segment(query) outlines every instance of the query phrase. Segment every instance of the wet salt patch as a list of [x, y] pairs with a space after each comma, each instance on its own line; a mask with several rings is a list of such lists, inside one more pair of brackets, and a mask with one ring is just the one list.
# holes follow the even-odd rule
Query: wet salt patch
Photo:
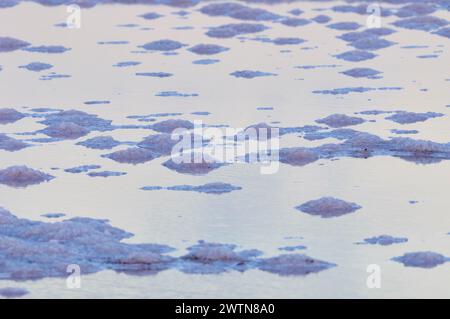
[[207, 36], [217, 38], [230, 38], [239, 35], [245, 34], [256, 33], [264, 31], [269, 28], [264, 25], [260, 24], [244, 23], [239, 23], [237, 24], [227, 24], [216, 27], [212, 27], [209, 31], [205, 32]]
[[441, 113], [432, 112], [420, 113], [409, 112], [405, 112], [401, 111], [403, 112], [398, 112], [390, 116], [385, 118], [385, 119], [393, 121], [400, 124], [408, 124], [427, 121], [429, 119], [437, 118], [442, 117], [445, 115]]
[[99, 165], [84, 165], [82, 166], [75, 167], [73, 168], [66, 169], [63, 171], [70, 173], [76, 174], [88, 172], [88, 171], [98, 169], [102, 167]]
[[154, 12], [149, 12], [144, 14], [143, 14], [138, 17], [140, 17], [147, 20], [154, 20], [162, 17], [164, 16]]
[[195, 97], [199, 95], [196, 93], [183, 93], [176, 91], [163, 91], [158, 93], [154, 95], [160, 97]]
[[290, 252], [292, 251], [303, 250], [307, 249], [307, 247], [302, 245], [297, 245], [299, 246], [291, 246], [281, 247], [277, 249], [284, 251], [288, 251]]
[[307, 25], [311, 23], [311, 21], [306, 19], [300, 18], [285, 18], [281, 20], [278, 21], [282, 24], [286, 26], [293, 27], [298, 27]]
[[381, 77], [382, 76], [377, 76], [383, 72], [368, 68], [354, 68], [352, 69], [341, 72], [340, 73], [353, 77], [358, 78], [363, 78], [376, 79], [380, 79]]
[[3, 124], [7, 124], [14, 123], [25, 117], [25, 115], [24, 114], [19, 112], [14, 109], [10, 108], [0, 108], [0, 125]]
[[376, 38], [382, 36], [386, 36], [395, 33], [396, 31], [392, 29], [383, 27], [381, 28], [373, 28], [358, 32], [349, 32], [340, 35], [336, 37], [347, 42], [352, 42], [364, 39], [371, 38]]
[[99, 136], [101, 137], [96, 137], [77, 143], [77, 145], [79, 145], [92, 149], [97, 149], [102, 150], [111, 149], [121, 144], [121, 142], [117, 141], [113, 138], [110, 136]]
[[299, 206], [295, 207], [298, 210], [311, 215], [315, 216], [319, 216], [323, 218], [330, 218], [342, 216], [351, 213], [363, 208], [355, 203], [348, 202], [338, 199], [331, 197], [324, 197], [316, 200], [309, 201]]
[[276, 45], [295, 45], [300, 44], [305, 42], [305, 40], [299, 38], [289, 37], [281, 37], [279, 38], [275, 38], [275, 39], [271, 41]]
[[146, 50], [151, 51], [172, 51], [177, 50], [185, 46], [187, 46], [186, 45], [177, 41], [176, 41], [165, 39], [161, 40], [155, 41], [148, 43], [147, 43], [141, 46], [140, 47]]
[[244, 70], [240, 71], [236, 71], [229, 74], [231, 75], [238, 78], [252, 79], [258, 77], [277, 76], [277, 74], [267, 72], [257, 71], [247, 70]]
[[376, 57], [377, 55], [373, 53], [370, 52], [357, 50], [352, 50], [354, 51], [348, 51], [334, 56], [336, 57], [336, 58], [347, 61], [352, 62], [358, 62], [372, 59]]
[[135, 73], [136, 76], [152, 77], [165, 78], [173, 76], [173, 74], [164, 72], [138, 72], [140, 73]]
[[243, 5], [236, 3], [217, 3], [213, 4], [210, 4], [203, 7], [200, 10], [201, 13], [211, 16], [225, 16], [240, 20], [263, 21], [273, 21], [281, 18], [281, 16], [270, 12], [266, 10], [258, 8], [254, 8]]
[[122, 45], [129, 44], [129, 41], [122, 41], [118, 40], [120, 41], [101, 41], [97, 42], [97, 44], [102, 45]]
[[376, 245], [387, 246], [395, 244], [403, 243], [408, 242], [408, 239], [403, 237], [395, 237], [388, 235], [379, 235], [381, 236], [377, 236], [369, 238], [364, 239], [364, 242], [358, 243], [356, 244], [365, 244]]
[[209, 183], [207, 184], [198, 186], [186, 185], [182, 185], [167, 187], [168, 190], [179, 191], [187, 191], [203, 193], [208, 194], [216, 194], [218, 195], [233, 192], [231, 191], [241, 190], [242, 188], [238, 186], [234, 186], [230, 184], [224, 183]]
[[317, 15], [317, 16], [311, 19], [312, 20], [316, 22], [317, 23], [323, 24], [327, 23], [332, 20], [331, 19], [329, 16], [325, 15]]
[[362, 50], [367, 50], [371, 51], [373, 50], [377, 50], [389, 47], [397, 43], [390, 41], [376, 37], [368, 37], [366, 38], [359, 39], [350, 43], [350, 46], [352, 46], [357, 49]]
[[358, 23], [354, 22], [337, 22], [339, 23], [335, 23], [327, 25], [327, 27], [332, 29], [339, 30], [356, 30], [360, 28], [362, 26]]
[[127, 174], [128, 173], [124, 172], [106, 171], [101, 171], [103, 172], [89, 172], [87, 175], [90, 177], [101, 177], [105, 178], [110, 177], [115, 177], [122, 176]]
[[172, 133], [174, 130], [179, 129], [185, 129], [189, 130], [194, 128], [194, 124], [191, 122], [187, 120], [177, 119], [171, 119], [159, 122], [152, 125], [152, 129], [158, 132], [165, 133]]
[[45, 213], [47, 214], [42, 214], [41, 217], [49, 218], [50, 219], [54, 219], [64, 217], [67, 215], [63, 213]]
[[135, 61], [122, 61], [124, 62], [119, 62], [112, 66], [115, 67], [127, 67], [136, 66], [141, 64], [141, 62]]
[[416, 16], [420, 16], [430, 14], [436, 11], [436, 9], [434, 5], [430, 5], [425, 3], [412, 3], [414, 4], [409, 4], [399, 8], [395, 14], [396, 16], [404, 18], [409, 17]]
[[337, 265], [309, 257], [309, 256], [301, 254], [287, 254], [279, 256], [262, 260], [258, 267], [260, 270], [280, 275], [281, 276], [291, 276], [306, 275], [312, 273], [316, 273], [328, 269], [332, 268], [337, 266]]
[[162, 165], [169, 169], [177, 172], [182, 174], [199, 175], [205, 175], [225, 165], [224, 163], [219, 163], [210, 158], [204, 154], [193, 154], [193, 158], [199, 157], [196, 161], [183, 162], [184, 157], [174, 157], [166, 161]]
[[199, 44], [187, 49], [191, 52], [200, 55], [212, 55], [224, 52], [229, 50], [230, 49], [222, 46], [211, 44]]
[[446, 262], [450, 261], [450, 259], [440, 254], [434, 252], [428, 251], [422, 252], [415, 252], [407, 253], [402, 256], [392, 258], [392, 260], [403, 264], [404, 266], [409, 267], [429, 268], [433, 268]]
[[316, 120], [316, 122], [321, 124], [325, 124], [331, 127], [336, 128], [361, 124], [365, 122], [365, 120], [361, 118], [357, 117], [351, 117], [344, 114], [333, 114], [325, 118]]
[[25, 166], [12, 166], [5, 169], [0, 170], [0, 183], [12, 187], [16, 187], [20, 188], [38, 184], [52, 180], [54, 177], [45, 173], [29, 168]]
[[0, 133], [0, 150], [3, 150], [13, 152], [21, 150], [30, 146], [32, 146], [31, 145], [16, 139], [10, 137], [4, 134]]
[[442, 28], [432, 33], [435, 34], [445, 37], [450, 38], [450, 27], [445, 27], [447, 28]]
[[77, 139], [88, 134], [89, 134], [89, 130], [81, 126], [74, 123], [68, 122], [64, 122], [60, 123], [54, 124], [38, 132], [54, 138], [67, 139]]
[[290, 148], [288, 149], [281, 149], [279, 152], [279, 158], [281, 163], [283, 163], [295, 166], [303, 166], [314, 162], [318, 160], [319, 156], [313, 151], [306, 148]]
[[26, 65], [19, 66], [19, 68], [27, 69], [27, 70], [31, 71], [38, 72], [52, 68], [53, 66], [50, 64], [38, 62], [33, 62]]
[[24, 50], [30, 52], [40, 53], [55, 54], [60, 54], [70, 50], [72, 49], [64, 47], [63, 46], [55, 45], [45, 46], [47, 45], [41, 45], [43, 46], [38, 46], [26, 47], [21, 50]]
[[97, 105], [106, 104], [110, 104], [111, 102], [107, 100], [93, 100], [91, 101], [85, 101], [84, 104], [89, 105]]
[[294, 68], [304, 69], [308, 70], [312, 69], [325, 68], [334, 68], [342, 66], [340, 65], [330, 64], [332, 65], [311, 65], [295, 66]]
[[404, 135], [411, 134], [417, 134], [420, 132], [416, 130], [404, 130], [392, 129], [391, 132], [395, 134], [403, 134], [401, 135], [406, 134]]
[[57, 74], [53, 72], [47, 75], [44, 75], [39, 78], [39, 80], [43, 80], [46, 81], [56, 79], [69, 78], [72, 76], [63, 74]]
[[393, 23], [395, 26], [404, 28], [409, 29], [427, 31], [432, 31], [448, 25], [448, 21], [443, 19], [432, 16], [418, 16], [420, 17], [415, 17], [399, 20]]
[[440, 56], [435, 54], [434, 54], [431, 54], [427, 55], [421, 55], [417, 56], [417, 58], [424, 59], [432, 59], [437, 58]]
[[22, 49], [30, 45], [30, 43], [17, 39], [9, 37], [0, 37], [0, 52], [11, 52], [17, 50]]
[[0, 288], [0, 296], [4, 297], [5, 298], [19, 298], [24, 296], [28, 294], [29, 292], [28, 290], [21, 288], [7, 287], [5, 288]]
[[109, 154], [102, 155], [102, 157], [111, 159], [119, 163], [134, 164], [141, 164], [152, 160], [160, 156], [149, 150], [142, 148], [128, 148], [128, 149], [117, 151], [113, 153]]

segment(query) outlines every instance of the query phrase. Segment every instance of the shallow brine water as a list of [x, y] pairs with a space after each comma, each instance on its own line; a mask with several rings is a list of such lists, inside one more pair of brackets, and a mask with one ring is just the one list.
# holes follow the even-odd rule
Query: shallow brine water
[[[450, 215], [449, 211], [450, 167], [450, 71], [449, 67], [450, 5], [448, 1], [386, 1], [368, 7], [367, 2], [254, 0], [230, 1], [143, 1], [135, 6], [110, 0], [100, 4], [93, 1], [38, 3], [0, 0], [0, 223], [0, 295], [5, 297], [58, 298], [371, 298], [450, 297]], [[180, 127], [197, 139], [193, 153], [200, 154], [222, 143], [232, 148], [234, 135], [219, 140], [203, 135], [206, 129], [241, 131], [252, 127], [257, 133], [272, 132], [279, 147], [270, 165], [241, 160], [207, 162], [207, 156], [195, 163], [178, 163], [172, 152], [178, 141], [171, 134]], [[74, 275], [80, 269], [81, 281]]]

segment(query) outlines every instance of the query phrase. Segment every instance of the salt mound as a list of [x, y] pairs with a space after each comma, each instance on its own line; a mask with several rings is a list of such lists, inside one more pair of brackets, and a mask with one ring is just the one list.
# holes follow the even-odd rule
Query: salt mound
[[191, 52], [201, 55], [212, 55], [227, 51], [230, 49], [222, 46], [211, 44], [199, 44], [195, 46], [188, 49]]
[[339, 30], [355, 30], [360, 28], [361, 26], [361, 25], [355, 22], [337, 22], [339, 23], [334, 23], [327, 25], [327, 27], [332, 29]]
[[13, 109], [9, 108], [3, 108], [1, 109], [0, 110], [0, 124], [6, 124], [13, 123], [25, 117], [25, 115]]
[[74, 123], [67, 122], [64, 122], [52, 125], [40, 131], [49, 136], [54, 138], [69, 139], [77, 139], [88, 134], [89, 130], [81, 126]]
[[135, 164], [133, 165], [144, 163], [152, 160], [160, 156], [149, 150], [141, 148], [127, 148], [129, 149], [117, 151], [113, 153], [105, 155], [102, 155], [102, 157], [108, 158], [120, 163]]
[[304, 26], [310, 23], [311, 23], [311, 21], [307, 19], [299, 18], [285, 18], [281, 20], [278, 21], [282, 24], [286, 26], [293, 27], [297, 27]]
[[296, 207], [296, 209], [308, 214], [322, 217], [323, 218], [328, 218], [337, 217], [354, 212], [362, 207], [354, 203], [347, 202], [342, 200], [331, 197], [325, 197], [315, 200], [309, 201], [301, 205]]
[[24, 48], [25, 47], [29, 46], [30, 44], [24, 41], [9, 37], [0, 37], [0, 52], [9, 52]]
[[444, 256], [440, 254], [428, 251], [423, 252], [419, 252], [407, 253], [402, 256], [393, 258], [392, 260], [396, 261], [403, 264], [404, 266], [411, 267], [429, 268], [433, 268], [446, 262], [450, 260]]
[[216, 162], [209, 158], [203, 154], [193, 154], [194, 157], [198, 156], [202, 156], [201, 161], [196, 162], [192, 161], [188, 162], [183, 162], [183, 158], [174, 158], [175, 162], [172, 158], [163, 163], [166, 168], [170, 169], [182, 174], [201, 175], [207, 174], [214, 170], [219, 168], [226, 164]]
[[22, 50], [24, 50], [30, 52], [44, 53], [53, 54], [58, 54], [63, 53], [72, 49], [61, 46], [57, 45], [52, 45], [46, 46], [48, 45], [43, 45], [41, 46], [27, 47]]
[[26, 65], [19, 66], [19, 68], [23, 68], [28, 70], [31, 71], [38, 72], [52, 68], [53, 66], [50, 64], [38, 62], [33, 62]]
[[82, 173], [101, 168], [101, 166], [99, 165], [82, 165], [84, 166], [80, 166], [67, 169], [63, 170], [66, 172], [76, 174]]
[[185, 129], [189, 130], [194, 128], [194, 124], [191, 122], [186, 120], [174, 119], [171, 119], [156, 123], [152, 125], [152, 129], [158, 132], [165, 133], [172, 133], [174, 130], [179, 129]]
[[426, 3], [411, 3], [413, 4], [409, 4], [402, 7], [397, 10], [396, 15], [403, 18], [415, 16], [420, 16], [430, 14], [436, 11], [436, 8], [432, 5], [430, 5]]
[[431, 31], [439, 28], [448, 25], [448, 21], [443, 19], [432, 16], [420, 16], [399, 20], [393, 23], [395, 26], [404, 28], [409, 29], [427, 31]]
[[1, 288], [0, 291], [0, 296], [7, 298], [18, 298], [28, 294], [29, 293], [28, 290], [21, 288], [5, 287], [7, 288]]
[[12, 166], [7, 168], [0, 171], [0, 184], [4, 184], [8, 186], [15, 187], [26, 187], [30, 185], [38, 184], [52, 180], [55, 177], [36, 170], [34, 170], [25, 166]]
[[364, 239], [364, 243], [374, 245], [379, 245], [386, 246], [399, 243], [404, 243], [408, 241], [408, 239], [407, 238], [399, 237], [395, 237], [388, 235], [382, 235], [378, 236]]
[[266, 72], [247, 70], [244, 70], [240, 71], [236, 71], [230, 74], [231, 75], [238, 78], [252, 79], [256, 77], [275, 76], [277, 75], [275, 74]]
[[89, 131], [108, 131], [114, 129], [111, 125], [112, 121], [108, 120], [101, 119], [96, 115], [89, 114], [81, 111], [75, 110], [68, 110], [66, 111], [62, 111], [55, 113], [46, 114], [45, 119], [39, 122], [40, 123], [48, 126], [61, 124], [62, 123], [72, 123], [84, 128]]
[[282, 17], [263, 9], [255, 8], [250, 7], [235, 3], [217, 3], [215, 4], [210, 4], [205, 6], [200, 9], [201, 12], [210, 16], [225, 16], [241, 20], [264, 21], [274, 21]]
[[324, 124], [334, 128], [338, 128], [348, 126], [357, 125], [365, 122], [365, 120], [361, 118], [357, 117], [352, 117], [342, 114], [334, 114], [322, 119], [316, 120], [317, 123]]
[[403, 112], [398, 112], [388, 117], [386, 117], [386, 119], [402, 124], [409, 124], [419, 122], [423, 122], [429, 119], [436, 118], [444, 116], [444, 114], [440, 113], [431, 112], [421, 113], [407, 112], [401, 111]]
[[124, 172], [106, 171], [101, 171], [103, 172], [89, 172], [87, 175], [90, 177], [105, 177], [103, 178], [109, 177], [113, 177], [122, 176], [127, 174], [128, 173]]
[[170, 155], [174, 146], [179, 142], [177, 140], [173, 140], [171, 134], [167, 134], [163, 133], [164, 134], [152, 135], [145, 138], [137, 144], [137, 146], [151, 151], [156, 154], [163, 155]]
[[380, 78], [379, 74], [383, 72], [381, 72], [370, 68], [355, 68], [348, 70], [341, 72], [341, 73], [352, 77], [359, 78], [363, 78], [376, 79]]
[[21, 150], [22, 149], [30, 146], [30, 145], [21, 141], [7, 136], [7, 135], [0, 133], [0, 149], [1, 149], [12, 152]]
[[352, 50], [354, 51], [350, 51], [339, 54], [335, 56], [336, 58], [351, 62], [358, 62], [367, 60], [372, 59], [376, 57], [376, 55], [370, 52], [357, 50]]
[[282, 276], [305, 275], [312, 273], [316, 273], [337, 266], [334, 264], [315, 259], [303, 254], [285, 254], [275, 257], [261, 260], [261, 261], [258, 267], [261, 270], [268, 272], [277, 274]]
[[180, 42], [166, 39], [162, 40], [155, 41], [148, 43], [147, 43], [141, 46], [143, 48], [146, 50], [161, 51], [172, 51], [177, 50], [186, 45]]
[[367, 38], [362, 38], [355, 41], [350, 44], [350, 45], [359, 50], [367, 50], [371, 51], [373, 50], [377, 50], [389, 47], [397, 43], [390, 41], [376, 37], [365, 37]]
[[319, 157], [314, 151], [304, 148], [288, 148], [284, 149], [281, 149], [279, 153], [280, 162], [291, 165], [296, 166], [303, 166], [310, 163], [317, 161]]
[[121, 143], [110, 136], [98, 136], [100, 137], [96, 137], [77, 143], [77, 145], [81, 145], [88, 148], [93, 149], [97, 149], [102, 150], [111, 149], [121, 144]]
[[211, 37], [218, 38], [230, 38], [238, 35], [245, 34], [261, 32], [269, 28], [261, 24], [241, 23], [237, 24], [227, 24], [212, 28], [205, 34]]
[[241, 190], [242, 188], [241, 187], [230, 185], [232, 184], [223, 183], [217, 182], [219, 183], [210, 183], [203, 185], [198, 186], [184, 185], [172, 186], [167, 188], [168, 190], [183, 191], [191, 191], [208, 194], [215, 194], [219, 195], [220, 194], [229, 193], [236, 190]]

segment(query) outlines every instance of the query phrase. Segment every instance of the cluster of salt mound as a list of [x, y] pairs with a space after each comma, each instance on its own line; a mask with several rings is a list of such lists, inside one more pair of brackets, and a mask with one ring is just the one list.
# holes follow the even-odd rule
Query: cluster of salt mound
[[178, 258], [165, 255], [174, 250], [170, 247], [158, 244], [131, 244], [120, 242], [124, 239], [129, 238], [133, 235], [112, 226], [106, 221], [88, 218], [75, 218], [51, 223], [21, 219], [0, 207], [0, 255], [1, 259], [0, 270], [3, 279], [18, 280], [39, 279], [49, 277], [67, 277], [67, 265], [77, 264], [84, 275], [108, 269], [131, 274], [154, 274], [167, 269], [178, 269], [183, 272], [201, 274], [220, 273], [228, 271], [245, 271], [251, 269], [259, 269], [281, 275], [303, 275], [327, 269], [336, 265], [311, 258], [304, 255], [284, 255], [268, 259], [258, 258], [262, 253], [256, 249], [237, 251], [236, 245], [201, 242], [188, 248], [188, 253]]
[[423, 252], [417, 252], [407, 253], [402, 256], [393, 258], [393, 260], [403, 264], [404, 266], [411, 267], [429, 268], [433, 268], [446, 262], [450, 261], [450, 259], [440, 254], [434, 252], [427, 251]]
[[13, 166], [2, 170], [0, 170], [0, 184], [4, 184], [8, 186], [15, 187], [26, 187], [30, 185], [38, 184], [49, 181], [54, 178], [54, 177], [45, 173], [29, 168], [25, 166]]
[[0, 110], [0, 124], [6, 124], [13, 123], [25, 117], [25, 115], [13, 109], [9, 108], [3, 108], [1, 109]]
[[359, 205], [331, 197], [325, 197], [315, 200], [309, 201], [301, 205], [296, 207], [296, 209], [308, 214], [322, 217], [323, 218], [327, 218], [338, 217], [347, 214], [351, 213], [361, 208]]

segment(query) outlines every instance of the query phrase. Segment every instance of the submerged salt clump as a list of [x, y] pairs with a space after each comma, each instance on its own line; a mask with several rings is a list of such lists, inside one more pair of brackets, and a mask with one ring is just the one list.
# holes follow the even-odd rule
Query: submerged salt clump
[[236, 71], [230, 74], [231, 75], [238, 78], [252, 79], [258, 77], [276, 76], [277, 74], [265, 72], [248, 70], [243, 70], [241, 71]]
[[361, 118], [348, 116], [344, 114], [334, 114], [322, 119], [316, 120], [316, 122], [321, 124], [325, 124], [331, 127], [336, 128], [344, 127], [348, 126], [357, 125], [365, 122], [365, 120]]
[[89, 130], [77, 124], [69, 122], [64, 122], [60, 123], [51, 125], [44, 129], [40, 131], [46, 135], [54, 138], [69, 139], [77, 139], [88, 134]]
[[293, 18], [289, 17], [287, 18], [286, 18], [279, 20], [280, 23], [286, 26], [293, 27], [297, 27], [304, 26], [311, 23], [311, 21], [307, 19], [299, 18]]
[[357, 210], [363, 208], [355, 203], [348, 202], [338, 199], [331, 197], [324, 197], [316, 200], [309, 201], [301, 205], [296, 207], [296, 209], [308, 214], [315, 216], [319, 216], [323, 218], [329, 218], [338, 217], [347, 214], [352, 213]]
[[117, 151], [110, 154], [102, 155], [102, 157], [108, 158], [117, 162], [122, 163], [132, 164], [136, 165], [137, 164], [141, 164], [152, 160], [158, 157], [159, 155], [152, 152], [152, 151], [141, 148], [128, 148], [128, 149]]
[[365, 37], [367, 38], [362, 38], [357, 40], [350, 43], [350, 45], [359, 50], [367, 50], [371, 51], [373, 50], [377, 50], [389, 47], [397, 43], [390, 41], [376, 37]]
[[0, 288], [0, 296], [7, 298], [17, 298], [22, 297], [28, 294], [29, 292], [28, 290], [21, 288], [8, 287], [4, 288]]
[[402, 111], [394, 114], [388, 117], [385, 119], [390, 120], [400, 124], [408, 124], [427, 121], [425, 120], [441, 117], [445, 114], [433, 112], [419, 113], [410, 112]]
[[378, 75], [382, 73], [382, 72], [369, 68], [355, 68], [348, 70], [341, 72], [341, 73], [352, 77], [359, 78], [380, 79], [378, 78], [382, 78]]
[[139, 76], [152, 77], [165, 78], [173, 76], [173, 74], [165, 72], [139, 72], [134, 74], [137, 76]]
[[289, 252], [298, 250], [302, 250], [307, 249], [307, 247], [302, 245], [299, 245], [295, 246], [291, 246], [281, 247], [277, 249], [284, 251], [289, 251]]
[[353, 32], [349, 32], [340, 35], [336, 37], [347, 42], [352, 42], [364, 39], [385, 36], [392, 34], [396, 32], [395, 30], [388, 28], [382, 27], [380, 28], [370, 28], [363, 31]]
[[18, 151], [30, 146], [30, 144], [21, 141], [10, 137], [4, 134], [0, 133], [0, 150], [10, 151], [11, 152]]
[[[62, 111], [55, 113], [46, 114], [45, 119], [39, 122], [40, 123], [49, 126], [57, 126], [64, 123], [70, 123], [75, 124], [80, 127], [88, 131], [109, 131], [113, 129], [112, 124], [111, 126], [112, 121], [108, 120], [101, 119], [96, 115], [89, 114], [81, 111], [75, 110], [68, 110], [66, 111]], [[80, 133], [83, 130], [79, 129]]]
[[9, 37], [0, 37], [0, 52], [10, 52], [24, 48], [30, 45], [30, 43], [17, 39]]
[[150, 20], [154, 20], [159, 18], [163, 16], [159, 14], [154, 12], [149, 12], [144, 14], [143, 14], [138, 17], [142, 17], [143, 19]]
[[164, 166], [169, 169], [177, 172], [182, 174], [199, 175], [204, 175], [209, 173], [212, 171], [221, 167], [226, 164], [218, 162], [204, 154], [191, 154], [190, 158], [186, 158], [186, 156], [174, 157], [170, 159], [163, 163], [163, 167]]
[[316, 273], [328, 269], [335, 267], [337, 265], [309, 257], [309, 256], [302, 254], [286, 254], [279, 256], [261, 260], [258, 266], [260, 270], [276, 274], [283, 276], [306, 275], [312, 273]]
[[190, 52], [201, 55], [212, 55], [224, 52], [229, 50], [230, 49], [222, 46], [211, 44], [198, 44], [188, 49]]
[[1, 108], [0, 111], [0, 124], [7, 124], [16, 122], [21, 119], [25, 117], [25, 115], [19, 112], [14, 109], [10, 108]]
[[[162, 134], [152, 135], [148, 136], [138, 143], [137, 146], [151, 151], [155, 154], [161, 155], [170, 155], [174, 146], [178, 143], [178, 139], [173, 139], [171, 134], [164, 133]], [[163, 129], [171, 132], [174, 130], [170, 130], [167, 126]], [[162, 129], [162, 127], [159, 128]]]
[[161, 97], [195, 97], [199, 95], [196, 93], [181, 93], [177, 91], [161, 91], [163, 92], [159, 92], [156, 94], [154, 95]]
[[143, 49], [151, 51], [172, 51], [177, 50], [185, 46], [185, 44], [172, 40], [165, 39], [161, 40], [155, 41], [148, 43], [147, 43], [141, 46]]
[[316, 22], [316, 23], [325, 24], [323, 23], [327, 23], [332, 20], [331, 19], [329, 16], [325, 15], [317, 15], [317, 16], [311, 19], [312, 20]]
[[428, 251], [423, 252], [417, 252], [407, 253], [402, 256], [391, 258], [395, 261], [401, 263], [405, 266], [408, 267], [431, 268], [433, 268], [446, 262], [450, 261], [450, 259], [440, 254], [434, 252]]
[[219, 38], [230, 38], [239, 35], [243, 34], [256, 33], [264, 31], [269, 28], [261, 24], [243, 23], [237, 24], [227, 24], [212, 28], [205, 33], [210, 37]]
[[300, 44], [305, 42], [305, 40], [299, 38], [289, 37], [280, 37], [272, 40], [272, 44], [273, 43], [276, 45], [295, 45]]
[[200, 65], [207, 65], [214, 64], [220, 62], [220, 60], [218, 59], [199, 59], [201, 60], [196, 60], [192, 62], [193, 64]]
[[51, 64], [38, 62], [33, 62], [26, 65], [19, 66], [19, 68], [27, 69], [27, 70], [31, 71], [38, 72], [49, 69], [53, 67]]
[[386, 246], [394, 244], [403, 243], [407, 242], [408, 240], [407, 238], [401, 237], [395, 237], [388, 235], [382, 235], [378, 236], [364, 239], [364, 242], [358, 244], [364, 244], [379, 245]]
[[43, 46], [40, 46], [26, 47], [22, 49], [29, 52], [43, 53], [54, 54], [58, 54], [63, 53], [72, 49], [64, 47], [63, 46], [55, 45], [45, 46], [47, 45], [41, 45]]
[[123, 62], [119, 62], [113, 65], [115, 67], [127, 67], [136, 66], [141, 64], [141, 62], [135, 61], [121, 61]]
[[45, 173], [29, 168], [25, 166], [12, 166], [7, 168], [0, 171], [0, 183], [12, 187], [16, 187], [20, 188], [38, 184], [52, 180], [54, 177]]
[[167, 187], [168, 190], [181, 191], [190, 191], [208, 194], [220, 194], [229, 193], [236, 190], [240, 190], [243, 188], [226, 183], [222, 183], [218, 182], [220, 183], [209, 183], [204, 185], [196, 186], [186, 185], [182, 185]]
[[339, 30], [355, 30], [360, 28], [362, 26], [358, 23], [354, 22], [336, 22], [338, 23], [334, 23], [327, 25], [327, 27], [332, 29]]
[[335, 57], [339, 59], [351, 62], [358, 62], [367, 60], [375, 58], [377, 55], [373, 53], [365, 51], [355, 50], [353, 50], [336, 55]]
[[346, 88], [339, 88], [328, 90], [317, 90], [313, 91], [313, 93], [318, 94], [322, 94], [341, 95], [345, 95], [351, 93], [362, 93], [375, 90], [374, 88], [362, 87], [348, 87]]
[[63, 170], [66, 172], [75, 174], [87, 172], [91, 170], [93, 170], [101, 168], [101, 166], [99, 165], [82, 165], [84, 166], [80, 166], [67, 169]]
[[121, 144], [121, 142], [115, 140], [113, 137], [109, 136], [98, 136], [100, 137], [96, 137], [80, 142], [78, 142], [77, 145], [81, 145], [88, 148], [93, 149], [97, 149], [102, 150], [111, 149]]
[[103, 178], [109, 177], [113, 177], [122, 176], [127, 174], [128, 173], [124, 172], [106, 171], [103, 171], [99, 172], [89, 172], [87, 175], [91, 177], [105, 177]]
[[420, 16], [430, 14], [436, 11], [436, 7], [427, 3], [412, 3], [407, 5], [406, 5], [398, 9], [395, 15], [399, 17], [403, 17]]
[[194, 128], [194, 124], [191, 122], [186, 120], [176, 119], [171, 119], [156, 123], [152, 125], [152, 129], [158, 132], [165, 133], [172, 133], [174, 130], [179, 129], [185, 129], [189, 130]]
[[399, 20], [393, 23], [395, 26], [404, 28], [409, 29], [427, 31], [432, 31], [448, 25], [449, 22], [443, 19], [432, 16], [421, 16], [415, 17]]

